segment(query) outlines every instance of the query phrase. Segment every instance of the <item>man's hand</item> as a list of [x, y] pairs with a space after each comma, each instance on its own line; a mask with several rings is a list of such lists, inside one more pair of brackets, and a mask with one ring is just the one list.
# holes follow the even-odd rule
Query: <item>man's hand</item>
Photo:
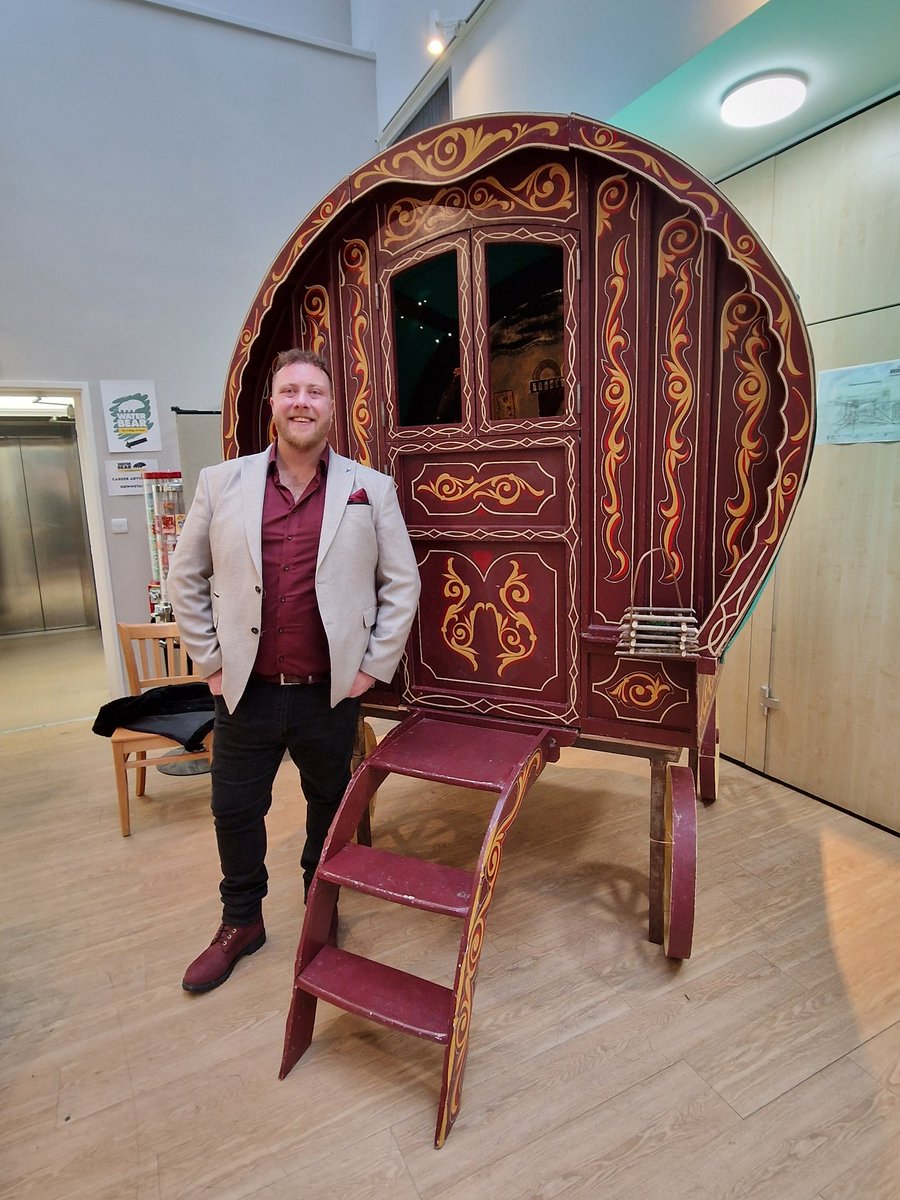
[[358, 671], [355, 679], [348, 694], [348, 698], [355, 698], [360, 696], [373, 687], [376, 681], [374, 677], [362, 671]]
[[222, 670], [220, 669], [208, 677], [206, 681], [212, 695], [217, 696], [222, 696]]

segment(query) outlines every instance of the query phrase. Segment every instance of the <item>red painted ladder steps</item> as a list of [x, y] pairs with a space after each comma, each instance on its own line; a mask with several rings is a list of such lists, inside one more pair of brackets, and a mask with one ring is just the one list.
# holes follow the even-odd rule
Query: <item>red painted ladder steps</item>
[[[357, 1015], [446, 1046], [434, 1141], [441, 1147], [458, 1113], [468, 1044], [474, 987], [487, 916], [497, 879], [504, 840], [526, 794], [547, 763], [558, 760], [560, 747], [575, 736], [551, 727], [415, 710], [393, 729], [356, 771], [338, 810], [310, 891], [296, 960], [293, 996], [287, 1020], [280, 1078], [284, 1078], [311, 1044], [317, 1002], [320, 998]], [[378, 787], [392, 773], [499, 793], [473, 873], [352, 843], [352, 836]], [[461, 920], [462, 928], [454, 984], [446, 987], [329, 945], [329, 930], [341, 887]]]

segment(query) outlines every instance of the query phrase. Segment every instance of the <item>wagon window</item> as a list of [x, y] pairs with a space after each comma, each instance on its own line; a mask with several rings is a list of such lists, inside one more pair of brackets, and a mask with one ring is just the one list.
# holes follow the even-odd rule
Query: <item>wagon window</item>
[[486, 247], [490, 333], [489, 338], [491, 415], [494, 420], [527, 419], [555, 416], [563, 409], [565, 398], [563, 312], [563, 252], [560, 246], [523, 242], [490, 244]]
[[450, 251], [409, 268], [393, 277], [392, 285], [399, 421], [401, 427], [459, 422], [461, 418], [458, 289], [456, 252]]

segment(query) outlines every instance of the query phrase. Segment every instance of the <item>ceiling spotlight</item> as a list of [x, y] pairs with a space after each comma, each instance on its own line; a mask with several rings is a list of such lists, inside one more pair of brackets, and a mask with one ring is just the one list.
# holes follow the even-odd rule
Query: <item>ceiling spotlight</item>
[[798, 109], [805, 100], [807, 88], [805, 79], [798, 74], [787, 72], [774, 72], [760, 75], [736, 86], [727, 93], [721, 103], [721, 118], [728, 124], [739, 127], [754, 127], [773, 123], [786, 117]]
[[445, 50], [448, 44], [456, 35], [464, 22], [460, 20], [442, 21], [439, 16], [437, 10], [432, 10], [429, 23], [429, 35], [426, 47], [429, 53], [434, 57], [440, 56]]

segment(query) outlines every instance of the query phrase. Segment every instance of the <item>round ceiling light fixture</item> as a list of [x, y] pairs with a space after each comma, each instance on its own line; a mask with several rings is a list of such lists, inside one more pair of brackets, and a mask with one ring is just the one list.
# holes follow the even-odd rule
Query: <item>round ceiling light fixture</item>
[[789, 72], [770, 72], [750, 79], [734, 87], [726, 94], [721, 103], [721, 118], [728, 124], [739, 127], [756, 127], [776, 122], [796, 111], [804, 102], [807, 89], [806, 81], [800, 74]]

